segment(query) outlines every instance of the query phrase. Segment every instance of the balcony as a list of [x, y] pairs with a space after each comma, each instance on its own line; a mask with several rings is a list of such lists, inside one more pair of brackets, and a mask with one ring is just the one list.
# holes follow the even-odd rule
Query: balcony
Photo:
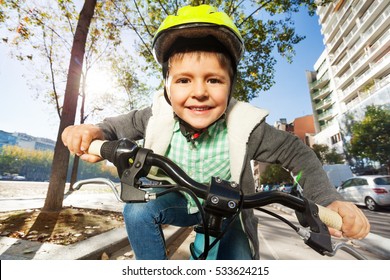
[[329, 110], [327, 110], [322, 113], [318, 115], [318, 120], [321, 121], [327, 121], [333, 118], [334, 117], [333, 112], [333, 110], [331, 109]]
[[[354, 28], [350, 31], [348, 35], [343, 38], [341, 37], [342, 33], [341, 30], [345, 30], [344, 25], [340, 31], [340, 38], [336, 37], [336, 38], [330, 45], [330, 52], [334, 52], [334, 58], [331, 62], [332, 64], [336, 62], [340, 54], [344, 52], [346, 47], [347, 48], [352, 45], [357, 46], [357, 42], [353, 42], [358, 40], [364, 35], [361, 35], [363, 30], [370, 28], [364, 33], [365, 40], [360, 40], [365, 42], [374, 34], [378, 31], [380, 32], [383, 31], [386, 26], [385, 22], [386, 23], [390, 14], [390, 5], [383, 11], [386, 5], [386, 1], [374, 1], [363, 17], [359, 19], [353, 20], [356, 24]], [[359, 48], [355, 48], [353, 51], [349, 50], [351, 56], [356, 54]], [[382, 14], [373, 22], [368, 19], [372, 19], [376, 16], [382, 12]], [[334, 50], [338, 41], [342, 40], [343, 42]], [[349, 20], [348, 23], [352, 23]]]
[[322, 121], [323, 124], [320, 124], [320, 131], [326, 130], [325, 129], [330, 127], [334, 125], [335, 123], [334, 119], [329, 120], [331, 121], [326, 122]]
[[390, 74], [387, 75], [387, 76], [381, 79], [377, 80], [375, 80], [374, 85], [368, 90], [367, 91], [363, 90], [359, 90], [357, 93], [357, 97], [351, 100], [345, 104], [345, 111], [350, 110], [351, 110], [357, 105], [358, 105], [367, 98], [380, 90], [384, 88], [389, 84], [390, 84]]
[[325, 99], [315, 104], [315, 109], [318, 110], [324, 110], [330, 107], [334, 103], [331, 97], [332, 96], [330, 96]]
[[310, 90], [320, 89], [321, 88], [326, 85], [329, 81], [329, 77], [328, 73], [326, 73], [318, 80], [314, 81], [309, 84]]
[[[353, 64], [349, 64], [349, 70], [343, 74], [340, 78], [336, 78], [337, 87], [342, 87], [355, 75], [367, 66], [373, 59], [379, 55], [388, 48], [390, 40], [390, 30], [388, 30], [370, 47], [366, 47], [365, 54], [359, 57], [359, 59]], [[360, 43], [355, 45], [347, 54], [345, 58], [339, 64], [339, 65], [333, 68], [335, 76], [339, 74], [341, 70], [346, 68], [348, 66], [347, 62], [357, 53], [357, 50], [363, 48], [364, 44], [362, 43], [367, 42], [367, 37], [370, 37], [375, 30], [370, 28], [369, 33], [362, 35]]]
[[339, 100], [345, 102], [352, 99], [353, 99], [353, 97], [357, 95], [358, 90], [369, 80], [374, 79], [389, 70], [390, 60], [390, 53], [385, 54], [380, 60], [375, 63], [370, 63], [370, 68], [364, 73], [360, 76], [359, 77], [355, 77], [353, 83], [347, 88], [344, 91], [340, 92], [340, 96], [341, 100]]
[[331, 91], [330, 86], [329, 84], [324, 87], [318, 90], [316, 93], [312, 94], [312, 99], [315, 100], [322, 99], [327, 96]]

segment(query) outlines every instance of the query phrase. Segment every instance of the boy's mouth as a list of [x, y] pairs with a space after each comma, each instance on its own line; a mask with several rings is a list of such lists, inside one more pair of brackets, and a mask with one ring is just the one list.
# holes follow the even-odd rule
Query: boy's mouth
[[212, 109], [212, 107], [206, 106], [191, 106], [187, 108], [193, 111], [206, 111]]

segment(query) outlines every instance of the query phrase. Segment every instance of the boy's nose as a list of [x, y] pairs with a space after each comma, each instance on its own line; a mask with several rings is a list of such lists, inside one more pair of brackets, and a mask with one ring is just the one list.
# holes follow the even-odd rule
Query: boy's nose
[[204, 82], [199, 81], [199, 82], [194, 83], [194, 87], [192, 93], [193, 97], [197, 98], [201, 98], [207, 96], [208, 96], [207, 88]]

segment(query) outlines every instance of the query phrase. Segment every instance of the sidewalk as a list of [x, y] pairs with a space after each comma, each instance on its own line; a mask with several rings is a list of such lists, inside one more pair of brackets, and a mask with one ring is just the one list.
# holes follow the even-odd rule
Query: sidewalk
[[[53, 260], [69, 260], [86, 259], [95, 260], [100, 259], [103, 253], [109, 255], [123, 248], [130, 246], [127, 237], [125, 228], [118, 228], [70, 245], [61, 245], [23, 240], [0, 236], [0, 260]], [[65, 195], [63, 206], [71, 206], [79, 208], [97, 209], [121, 212], [123, 207], [123, 202], [118, 201], [113, 192], [88, 193], [75, 191], [69, 195]], [[41, 208], [44, 204], [45, 198], [41, 196], [39, 197], [0, 197], [0, 212], [27, 209]], [[181, 233], [182, 229], [177, 227], [170, 226], [163, 230], [167, 244], [173, 241], [177, 235]], [[84, 186], [84, 190], [91, 186]]]

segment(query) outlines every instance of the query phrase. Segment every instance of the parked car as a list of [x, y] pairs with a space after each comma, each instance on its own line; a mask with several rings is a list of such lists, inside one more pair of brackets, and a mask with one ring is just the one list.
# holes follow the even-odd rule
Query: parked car
[[291, 193], [293, 186], [293, 184], [283, 184], [279, 186], [278, 190], [283, 192], [290, 193]]
[[353, 202], [358, 205], [365, 205], [368, 209], [373, 211], [377, 209], [382, 206], [390, 206], [390, 176], [382, 175], [367, 175], [363, 176], [356, 176], [348, 179], [338, 188], [338, 192], [348, 201]]

